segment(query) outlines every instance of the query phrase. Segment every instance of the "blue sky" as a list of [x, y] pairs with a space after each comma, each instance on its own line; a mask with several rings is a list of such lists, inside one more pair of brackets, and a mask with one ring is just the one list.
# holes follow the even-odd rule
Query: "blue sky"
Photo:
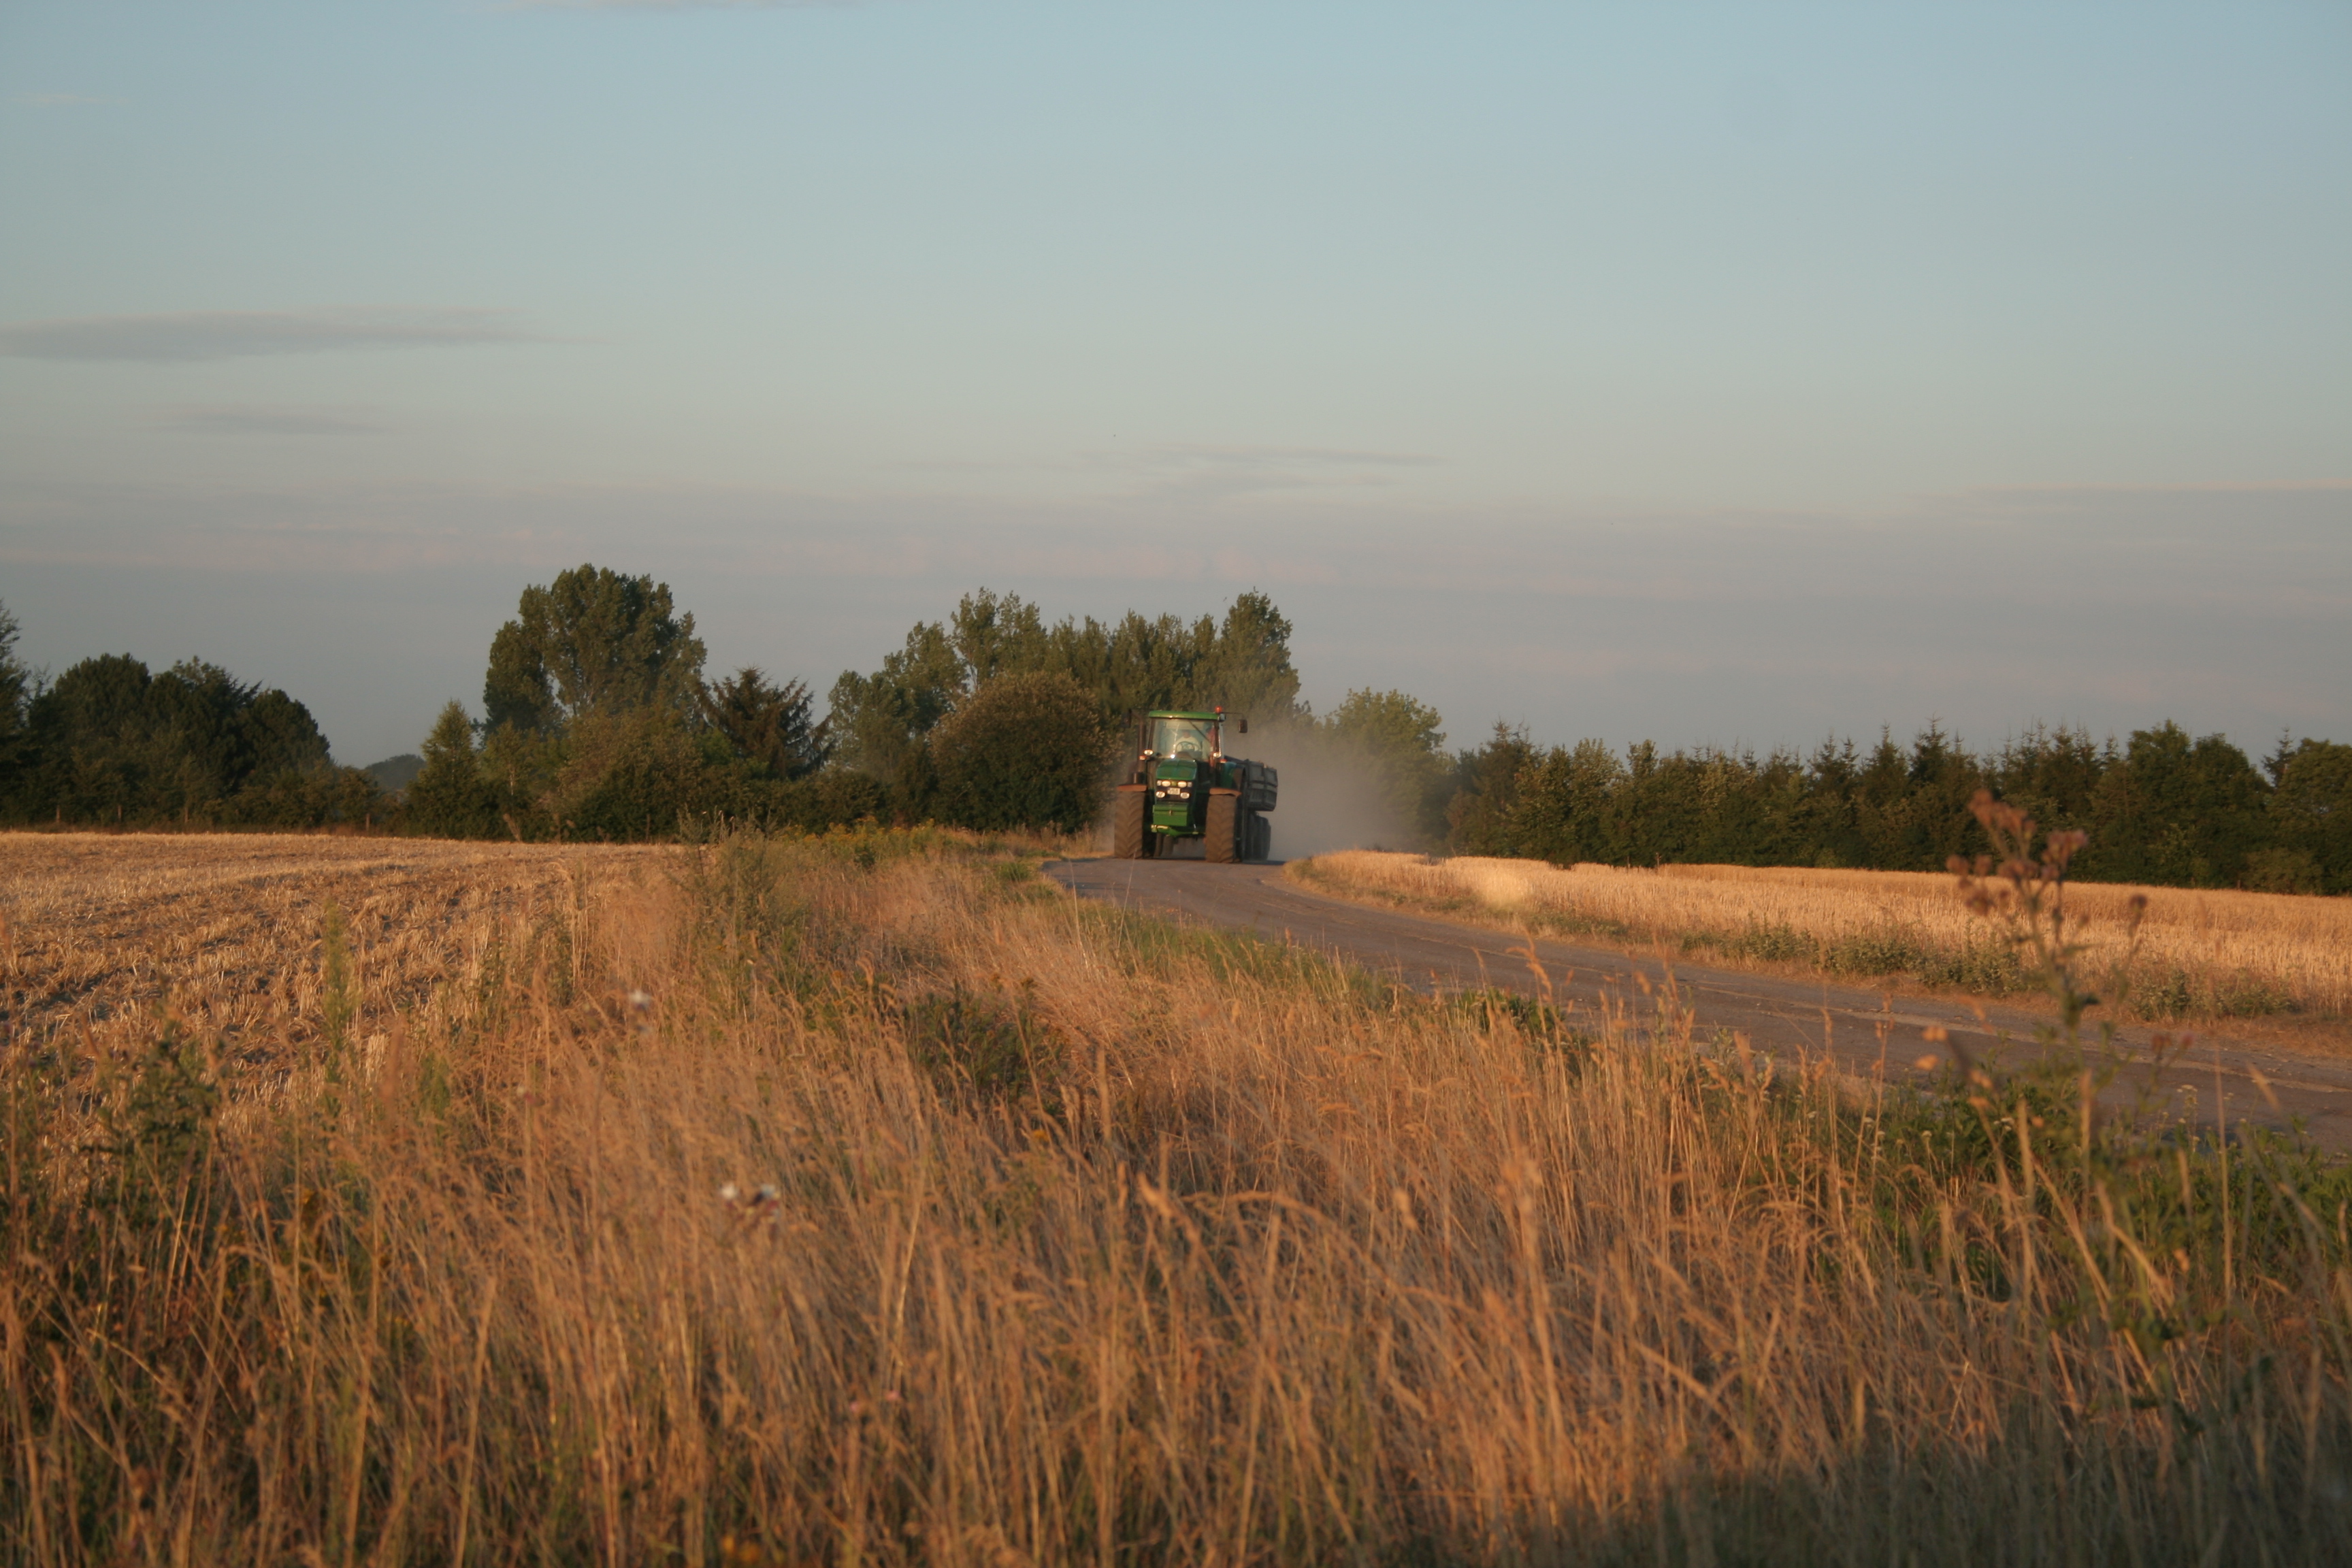
[[477, 700], [487, 641], [523, 585], [583, 559], [668, 579], [723, 665], [752, 661], [824, 687], [981, 583], [1071, 614], [1213, 610], [1255, 584], [1293, 615], [1310, 698], [1397, 685], [1436, 703], [1460, 742], [1503, 717], [1544, 737], [1772, 745], [1938, 719], [1988, 742], [2036, 719], [2123, 730], [2170, 716], [2262, 749], [2280, 729], [2352, 738], [2352, 12], [2338, 5], [2204, 6], [1029, 5], [896, 0], [857, 6], [17, 4], [0, 17], [0, 592], [51, 668], [101, 651], [212, 658], [309, 701], [348, 762], [410, 748], [446, 697]]

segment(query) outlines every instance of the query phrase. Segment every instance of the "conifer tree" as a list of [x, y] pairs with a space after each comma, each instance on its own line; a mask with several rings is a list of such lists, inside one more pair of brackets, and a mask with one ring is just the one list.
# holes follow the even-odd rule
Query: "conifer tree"
[[421, 748], [425, 763], [405, 791], [406, 823], [409, 830], [425, 836], [462, 838], [496, 837], [501, 829], [499, 788], [484, 772], [475, 742], [474, 727], [461, 705], [453, 700], [445, 706]]

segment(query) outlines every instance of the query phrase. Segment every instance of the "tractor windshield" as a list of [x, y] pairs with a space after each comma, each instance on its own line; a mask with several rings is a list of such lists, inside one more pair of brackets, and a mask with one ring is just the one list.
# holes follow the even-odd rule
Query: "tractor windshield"
[[1161, 758], [1206, 760], [1213, 753], [1213, 725], [1210, 721], [1160, 717], [1152, 720], [1150, 749]]

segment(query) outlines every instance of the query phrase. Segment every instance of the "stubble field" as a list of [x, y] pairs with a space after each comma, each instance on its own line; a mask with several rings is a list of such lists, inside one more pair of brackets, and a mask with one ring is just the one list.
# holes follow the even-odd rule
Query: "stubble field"
[[1873, 1099], [1675, 1039], [1642, 1047], [1500, 995], [1433, 1002], [1287, 948], [1172, 928], [1070, 900], [1039, 882], [1024, 848], [917, 832], [622, 850], [300, 839], [0, 837], [7, 1232], [0, 1262], [0, 1552], [13, 1561], [926, 1563], [2310, 1562], [2352, 1537], [2352, 1250], [2344, 1170], [2292, 1147], [2106, 1135], [2083, 1127], [2071, 1079], [2000, 1079]]

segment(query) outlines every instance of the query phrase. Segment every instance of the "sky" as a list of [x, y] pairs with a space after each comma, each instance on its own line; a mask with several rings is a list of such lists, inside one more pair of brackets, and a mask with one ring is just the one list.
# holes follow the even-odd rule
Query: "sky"
[[933, 0], [796, 5], [9, 1], [0, 5], [0, 596], [51, 672], [101, 652], [209, 659], [306, 701], [347, 763], [414, 749], [443, 701], [478, 703], [488, 642], [524, 586], [583, 560], [669, 582], [721, 668], [751, 663], [824, 689], [982, 584], [1064, 615], [1214, 614], [1255, 586], [1289, 615], [1307, 698], [1326, 710], [1353, 687], [1402, 688], [1437, 706], [1456, 745], [1509, 721], [1544, 740], [1769, 747], [1939, 723], [1984, 746], [2042, 721], [2121, 733], [2169, 718], [2265, 752], [2281, 732], [2352, 739], [2352, 8], [2306, 5], [1033, 4]]

